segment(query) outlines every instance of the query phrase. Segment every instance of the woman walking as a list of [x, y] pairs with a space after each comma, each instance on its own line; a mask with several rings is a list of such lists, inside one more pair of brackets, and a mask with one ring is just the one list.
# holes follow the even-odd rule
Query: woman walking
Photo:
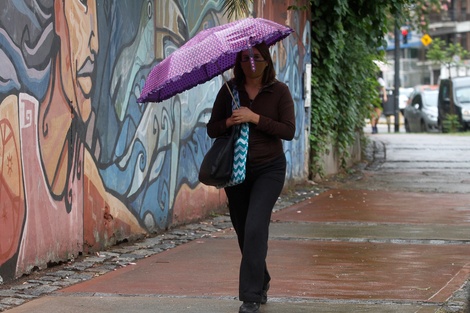
[[248, 154], [246, 166], [246, 177], [243, 183], [229, 187], [225, 187], [231, 220], [237, 235], [239, 245], [242, 255], [239, 278], [239, 298], [243, 303], [240, 308], [239, 313], [259, 312], [260, 304], [266, 303], [271, 277], [267, 269], [266, 260], [268, 246], [269, 228], [272, 210], [284, 186], [286, 170], [286, 160], [281, 140], [292, 140], [295, 132], [295, 113], [293, 100], [287, 85], [277, 80], [268, 45], [261, 43], [250, 50], [240, 51], [234, 69], [234, 78], [227, 84], [239, 94], [240, 108], [232, 111], [232, 96], [226, 85], [222, 86], [216, 98], [207, 130], [209, 137], [215, 138], [228, 132], [232, 126], [249, 123], [249, 135]]

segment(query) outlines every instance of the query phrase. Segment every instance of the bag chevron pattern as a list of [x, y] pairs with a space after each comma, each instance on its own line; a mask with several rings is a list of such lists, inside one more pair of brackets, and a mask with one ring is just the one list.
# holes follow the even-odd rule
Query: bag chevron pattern
[[[231, 177], [229, 181], [225, 185], [220, 187], [227, 187], [236, 185], [241, 183], [245, 180], [246, 174], [246, 163], [248, 150], [249, 127], [248, 123], [243, 123], [243, 124], [236, 126], [238, 135], [235, 142], [234, 153], [233, 168]], [[238, 92], [234, 86], [232, 93], [234, 98], [232, 101], [232, 110], [236, 110], [240, 107], [239, 100], [239, 96]]]

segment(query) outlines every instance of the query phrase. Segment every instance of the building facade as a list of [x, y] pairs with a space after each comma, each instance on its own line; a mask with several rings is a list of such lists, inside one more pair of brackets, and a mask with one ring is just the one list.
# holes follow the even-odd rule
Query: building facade
[[[403, 36], [400, 31], [400, 87], [412, 87], [419, 84], [438, 84], [440, 77], [444, 78], [449, 76], [448, 70], [426, 59], [427, 46], [423, 44], [422, 38], [424, 34], [409, 29], [405, 44]], [[448, 43], [459, 44], [468, 51], [470, 51], [470, 0], [442, 0], [442, 11], [439, 13], [432, 13], [429, 17], [429, 31], [427, 35], [432, 39], [439, 38]], [[393, 86], [394, 78], [394, 38], [392, 34], [388, 36], [387, 59], [387, 66], [384, 67], [386, 73], [385, 78], [389, 86]], [[459, 60], [460, 64], [453, 69], [454, 75], [470, 75], [470, 60]]]

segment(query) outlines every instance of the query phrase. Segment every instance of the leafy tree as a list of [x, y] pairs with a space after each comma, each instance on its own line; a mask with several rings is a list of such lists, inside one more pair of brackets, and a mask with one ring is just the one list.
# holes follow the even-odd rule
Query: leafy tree
[[253, 3], [254, 0], [225, 0], [222, 7], [223, 13], [223, 15], [227, 15], [227, 17], [229, 20], [233, 17], [236, 19], [249, 16], [250, 11], [249, 10], [249, 3]]
[[432, 42], [430, 48], [426, 54], [426, 58], [432, 62], [439, 65], [444, 66], [448, 69], [450, 78], [451, 74], [451, 70], [452, 66], [456, 66], [458, 71], [458, 67], [463, 65], [463, 60], [469, 56], [469, 52], [462, 47], [460, 43], [454, 44], [452, 43], [448, 44], [440, 38], [435, 38]]
[[403, 18], [406, 23], [411, 25], [415, 29], [423, 33], [427, 33], [428, 26], [430, 21], [429, 19], [429, 15], [438, 13], [442, 11], [447, 11], [451, 0], [413, 0], [409, 1], [403, 1]]
[[440, 65], [446, 65], [451, 62], [451, 59], [449, 59], [445, 50], [446, 43], [442, 40], [439, 38], [435, 38], [432, 42], [430, 48], [427, 52], [426, 55], [427, 59], [431, 61]]

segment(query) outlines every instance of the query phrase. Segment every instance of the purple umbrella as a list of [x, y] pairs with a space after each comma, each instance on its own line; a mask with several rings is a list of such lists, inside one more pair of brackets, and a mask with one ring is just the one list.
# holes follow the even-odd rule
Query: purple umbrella
[[290, 28], [262, 18], [249, 18], [203, 30], [153, 68], [148, 76], [138, 102], [160, 102], [169, 98], [176, 94], [192, 88], [207, 81], [233, 67], [235, 63], [237, 53], [263, 42], [270, 46], [288, 36], [294, 30]]

